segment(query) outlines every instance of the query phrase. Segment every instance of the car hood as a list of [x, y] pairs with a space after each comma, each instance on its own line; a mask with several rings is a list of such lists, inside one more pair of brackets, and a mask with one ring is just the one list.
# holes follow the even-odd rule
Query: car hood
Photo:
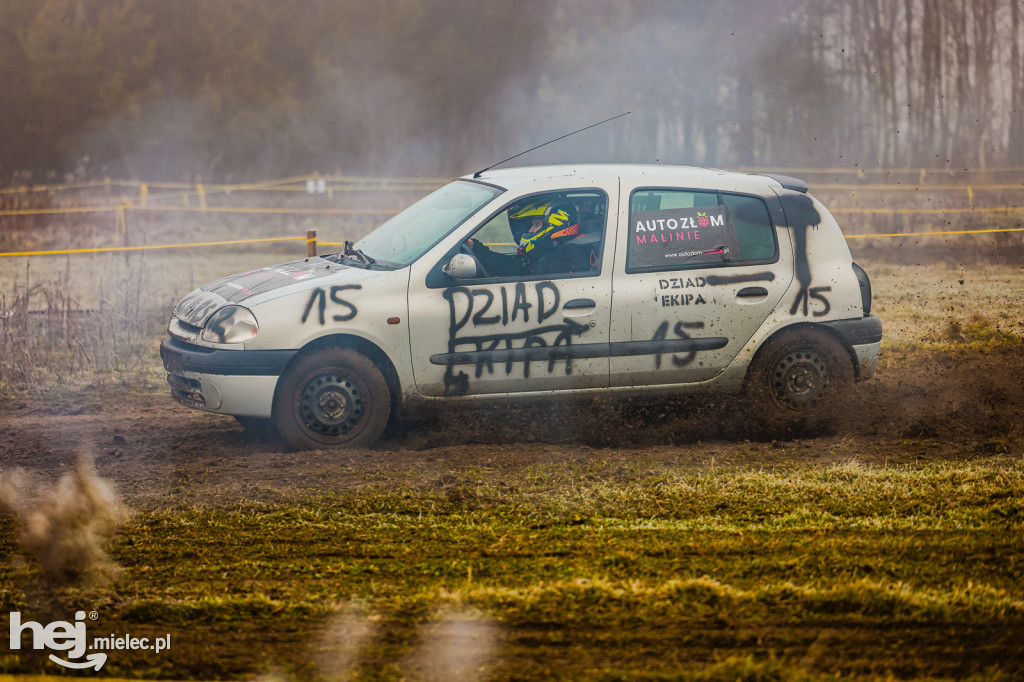
[[380, 275], [385, 271], [367, 270], [344, 265], [317, 257], [304, 259], [263, 268], [225, 277], [205, 285], [193, 291], [183, 298], [174, 309], [174, 316], [191, 326], [202, 327], [212, 313], [227, 304], [243, 304], [249, 307], [308, 287], [309, 283], [329, 278], [335, 282], [349, 282], [360, 281]]

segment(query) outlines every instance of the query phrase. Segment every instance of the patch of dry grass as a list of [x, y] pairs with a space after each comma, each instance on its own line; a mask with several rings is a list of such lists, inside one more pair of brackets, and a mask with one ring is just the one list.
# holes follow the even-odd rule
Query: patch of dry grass
[[1019, 266], [995, 265], [952, 266], [941, 264], [896, 266], [867, 264], [867, 269], [872, 281], [874, 300], [873, 312], [880, 316], [884, 329], [884, 344], [892, 346], [953, 342], [947, 333], [951, 325], [970, 327], [972, 320], [985, 319], [992, 328], [1016, 337], [1024, 337], [1024, 317], [1019, 312], [1024, 309], [1024, 268]]

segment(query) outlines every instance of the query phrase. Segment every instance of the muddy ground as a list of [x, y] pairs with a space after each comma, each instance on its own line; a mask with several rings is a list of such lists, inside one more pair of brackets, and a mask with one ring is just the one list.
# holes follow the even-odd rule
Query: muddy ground
[[84, 398], [53, 402], [23, 399], [0, 406], [0, 469], [18, 468], [39, 481], [52, 480], [73, 466], [76, 452], [92, 453], [99, 475], [113, 482], [127, 504], [141, 509], [191, 503], [222, 505], [245, 500], [278, 500], [300, 494], [375, 486], [446, 487], [468, 480], [513, 486], [538, 473], [569, 465], [597, 480], [626, 480], [647, 473], [715, 466], [775, 467], [849, 461], [895, 465], [1020, 453], [1024, 442], [1024, 349], [1017, 345], [974, 345], [937, 350], [887, 351], [875, 379], [856, 385], [843, 406], [826, 421], [765, 430], [734, 408], [732, 398], [691, 399], [622, 406], [601, 403], [513, 408], [505, 406], [447, 412], [404, 422], [373, 450], [290, 452], [274, 437], [245, 431], [234, 419], [188, 409], [174, 403], [163, 389], [123, 397], [123, 402]]

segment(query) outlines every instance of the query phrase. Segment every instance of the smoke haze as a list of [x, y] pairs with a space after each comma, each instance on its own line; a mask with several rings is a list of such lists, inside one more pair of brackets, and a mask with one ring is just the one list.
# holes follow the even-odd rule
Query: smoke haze
[[446, 176], [472, 171], [559, 135], [629, 110], [633, 115], [526, 156], [519, 163], [602, 161], [670, 162], [720, 166], [1024, 164], [1024, 20], [1017, 0], [977, 3], [931, 0], [879, 4], [861, 0], [699, 3], [657, 0], [510, 2], [411, 0], [387, 7], [348, 0], [227, 3], [143, 0], [28, 0], [0, 6], [0, 78], [8, 87], [0, 106], [0, 178], [55, 172], [181, 180], [266, 178], [310, 172]]

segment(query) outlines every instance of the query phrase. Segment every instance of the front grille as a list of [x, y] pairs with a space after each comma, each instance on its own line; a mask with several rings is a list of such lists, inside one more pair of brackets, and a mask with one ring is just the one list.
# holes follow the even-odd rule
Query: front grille
[[205, 399], [201, 393], [201, 385], [199, 381], [194, 379], [168, 374], [167, 381], [171, 388], [172, 398], [181, 404], [190, 407], [203, 407], [206, 403]]
[[187, 393], [172, 389], [171, 391], [173, 399], [184, 406], [195, 408], [200, 408], [205, 406], [205, 400], [201, 394], [195, 393]]
[[201, 389], [201, 384], [198, 380], [170, 374], [167, 377], [167, 381], [171, 388], [177, 390], [185, 392], [199, 392]]

